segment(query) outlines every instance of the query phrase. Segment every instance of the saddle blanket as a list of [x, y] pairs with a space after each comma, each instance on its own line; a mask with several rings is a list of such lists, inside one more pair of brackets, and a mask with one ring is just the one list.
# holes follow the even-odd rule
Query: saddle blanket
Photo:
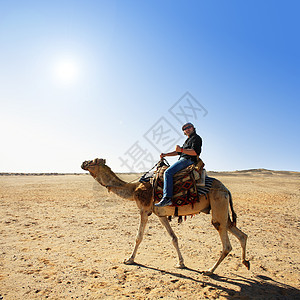
[[[201, 195], [206, 195], [209, 191], [213, 182], [214, 178], [206, 177], [205, 180], [205, 186], [200, 187], [196, 185], [196, 181], [193, 172], [195, 169], [194, 165], [192, 165], [182, 170], [174, 175], [173, 189], [172, 206], [180, 206], [189, 204], [193, 204], [199, 201]], [[153, 184], [153, 191], [154, 203], [158, 202], [162, 199], [163, 195], [163, 186], [164, 184], [163, 179], [163, 175], [168, 166], [163, 166], [156, 169]]]

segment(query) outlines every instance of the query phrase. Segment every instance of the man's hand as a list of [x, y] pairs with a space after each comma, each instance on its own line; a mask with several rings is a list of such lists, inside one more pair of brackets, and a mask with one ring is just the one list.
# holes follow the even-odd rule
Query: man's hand
[[178, 152], [182, 152], [182, 148], [178, 145], [176, 145], [175, 151]]

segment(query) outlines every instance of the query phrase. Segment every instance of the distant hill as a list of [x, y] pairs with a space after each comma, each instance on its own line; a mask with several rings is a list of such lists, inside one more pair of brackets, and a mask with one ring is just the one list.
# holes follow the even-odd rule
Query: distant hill
[[245, 170], [227, 171], [217, 171], [219, 172], [211, 171], [206, 172], [210, 175], [221, 175], [225, 176], [227, 175], [231, 176], [246, 175], [250, 175], [248, 176], [255, 175], [281, 175], [300, 176], [300, 172], [290, 171], [282, 171], [270, 170], [261, 168], [259, 169], [249, 169]]

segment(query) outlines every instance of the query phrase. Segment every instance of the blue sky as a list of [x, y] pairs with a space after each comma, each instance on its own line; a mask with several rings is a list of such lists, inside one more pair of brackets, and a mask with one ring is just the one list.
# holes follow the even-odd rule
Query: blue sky
[[[255, 168], [300, 171], [300, 145], [299, 132], [300, 88], [299, 35], [300, 23], [298, 15], [300, 5], [298, 1], [0, 1], [0, 103], [1, 141], [0, 172], [81, 172], [80, 165], [83, 160], [104, 157], [113, 170], [127, 172], [148, 169], [158, 160], [160, 151], [164, 153], [173, 141], [181, 145], [186, 140], [181, 131], [181, 122], [169, 110], [177, 103], [187, 116], [192, 111], [186, 105], [187, 95], [208, 112], [198, 111], [190, 117], [203, 141], [202, 157], [208, 170], [237, 170]], [[155, 126], [160, 126], [168, 143], [159, 143]]]

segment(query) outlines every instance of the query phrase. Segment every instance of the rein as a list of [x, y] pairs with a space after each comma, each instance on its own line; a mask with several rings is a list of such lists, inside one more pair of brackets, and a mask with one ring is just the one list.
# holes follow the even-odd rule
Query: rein
[[[142, 177], [138, 177], [129, 182], [126, 183], [129, 183], [127, 184], [132, 183], [138, 179], [143, 180], [149, 172], [153, 170], [156, 167], [163, 163], [167, 165], [168, 166], [170, 166], [168, 162], [165, 158], [160, 159], [151, 169], [150, 169], [143, 174]], [[104, 185], [107, 189], [112, 188], [121, 188], [121, 186], [105, 185]]]

